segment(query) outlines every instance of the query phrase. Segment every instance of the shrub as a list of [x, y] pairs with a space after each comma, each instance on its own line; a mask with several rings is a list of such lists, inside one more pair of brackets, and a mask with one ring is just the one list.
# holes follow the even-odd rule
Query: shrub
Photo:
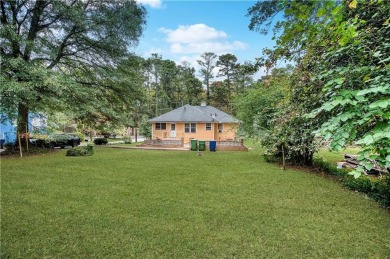
[[94, 154], [93, 147], [92, 145], [87, 145], [89, 146], [77, 147], [67, 150], [66, 156], [90, 156]]
[[106, 145], [108, 142], [107, 138], [97, 138], [95, 139], [94, 140], [94, 144], [97, 145]]
[[4, 144], [4, 148], [7, 150], [14, 150], [16, 146], [16, 142], [9, 142]]
[[148, 119], [145, 115], [141, 120], [139, 131], [140, 135], [141, 135], [148, 139], [151, 139], [152, 135], [152, 132], [150, 122], [149, 124]]
[[48, 135], [44, 134], [31, 134], [30, 137], [30, 142], [32, 142], [32, 145], [38, 148], [49, 148], [50, 146], [51, 139]]
[[131, 136], [127, 136], [122, 138], [124, 143], [127, 144], [131, 144], [132, 142]]
[[331, 163], [323, 160], [322, 158], [315, 158], [314, 161], [314, 166], [322, 169], [323, 172], [328, 174], [337, 176], [341, 181], [342, 185], [352, 190], [364, 193], [379, 203], [382, 207], [390, 207], [390, 175], [380, 179], [372, 179], [365, 176], [361, 176], [355, 179], [353, 176], [348, 174], [347, 170], [343, 169], [339, 169]]
[[319, 168], [324, 172], [328, 174], [342, 177], [346, 175], [349, 172], [345, 169], [339, 169], [333, 164], [324, 160], [323, 158], [314, 158], [313, 162], [313, 166]]
[[262, 146], [266, 148], [266, 153], [269, 155], [273, 155], [274, 159], [282, 160], [283, 151], [284, 149], [285, 161], [291, 164], [298, 164], [310, 166], [313, 165], [313, 155], [319, 149], [319, 144], [312, 132], [315, 127], [315, 123], [309, 120], [295, 114], [281, 113], [278, 117], [270, 121], [272, 128], [271, 130], [264, 131], [261, 141]]

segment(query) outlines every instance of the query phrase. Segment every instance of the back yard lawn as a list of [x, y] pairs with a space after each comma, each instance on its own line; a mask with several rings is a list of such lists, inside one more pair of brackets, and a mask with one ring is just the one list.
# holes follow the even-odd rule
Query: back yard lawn
[[340, 151], [333, 151], [331, 152], [327, 149], [329, 148], [321, 148], [318, 153], [315, 154], [315, 157], [321, 157], [325, 159], [326, 161], [330, 162], [334, 165], [336, 165], [338, 161], [339, 162], [343, 161], [344, 157], [344, 154], [353, 154], [353, 155], [357, 154], [360, 150], [359, 148], [355, 147], [349, 147], [345, 149]]
[[96, 148], [94, 157], [65, 157], [65, 150], [38, 157], [1, 159], [1, 254], [13, 258], [72, 257], [151, 258], [160, 257], [173, 258], [240, 257], [244, 258], [275, 257], [300, 257], [387, 258], [390, 253], [390, 213], [362, 195], [346, 190], [334, 182], [316, 175], [293, 170], [281, 171], [277, 166], [265, 163], [256, 149], [249, 152], [205, 152], [203, 156], [196, 156], [196, 152], [153, 151], [120, 149]]

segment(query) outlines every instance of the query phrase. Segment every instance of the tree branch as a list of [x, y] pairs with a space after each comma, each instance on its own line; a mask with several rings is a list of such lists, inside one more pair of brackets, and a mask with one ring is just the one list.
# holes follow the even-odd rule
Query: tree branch
[[1, 17], [1, 24], [6, 24], [8, 23], [6, 13], [4, 4], [4, 0], [0, 0], [1, 12], [2, 16]]
[[64, 38], [59, 47], [56, 57], [47, 68], [50, 69], [57, 65], [61, 58], [65, 55], [64, 52], [65, 49], [67, 45], [67, 41], [76, 33], [77, 26], [75, 24], [72, 29]]
[[34, 43], [37, 33], [39, 30], [39, 21], [44, 9], [47, 5], [47, 3], [43, 1], [37, 1], [33, 9], [33, 15], [31, 20], [25, 51], [23, 57], [23, 59], [27, 61], [30, 59], [32, 50], [34, 45]]

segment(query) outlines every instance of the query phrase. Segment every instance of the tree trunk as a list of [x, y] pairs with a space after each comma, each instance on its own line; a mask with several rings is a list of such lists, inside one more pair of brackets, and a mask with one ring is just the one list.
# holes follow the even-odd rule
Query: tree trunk
[[209, 81], [207, 78], [206, 83], [206, 91], [207, 101], [207, 105], [210, 105], [210, 90]]
[[[17, 134], [20, 134], [28, 132], [28, 121], [29, 109], [25, 104], [21, 103], [19, 103], [18, 108], [17, 130]], [[26, 148], [27, 146], [25, 141], [22, 141], [22, 146]], [[18, 138], [18, 135], [17, 136]]]
[[284, 148], [284, 144], [282, 144], [282, 169], [285, 170], [285, 155]]
[[17, 132], [20, 133], [24, 133], [28, 132], [28, 119], [29, 109], [25, 104], [21, 103], [19, 103], [18, 108], [18, 113], [17, 128]]

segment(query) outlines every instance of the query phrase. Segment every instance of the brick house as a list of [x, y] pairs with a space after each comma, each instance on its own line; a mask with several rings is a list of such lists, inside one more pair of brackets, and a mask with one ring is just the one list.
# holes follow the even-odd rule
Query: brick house
[[184, 143], [190, 143], [191, 139], [224, 141], [235, 140], [237, 131], [240, 121], [232, 116], [214, 107], [202, 104], [201, 106], [196, 106], [186, 105], [151, 119], [149, 121], [152, 125], [152, 140], [161, 139], [178, 139], [183, 140]]

